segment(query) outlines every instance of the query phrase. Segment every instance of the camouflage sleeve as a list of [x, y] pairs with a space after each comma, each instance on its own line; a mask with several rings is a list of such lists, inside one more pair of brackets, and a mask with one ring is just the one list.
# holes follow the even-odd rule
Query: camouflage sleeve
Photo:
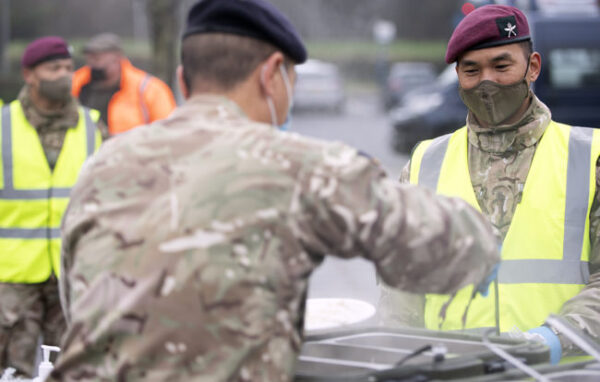
[[[596, 192], [589, 216], [590, 222], [590, 239], [591, 243], [590, 260], [590, 278], [588, 283], [582, 291], [564, 304], [560, 314], [577, 327], [578, 327], [596, 339], [600, 340], [600, 158], [597, 163], [596, 172]], [[559, 335], [563, 348], [564, 355], [574, 354], [578, 352], [574, 345], [567, 339]]]
[[[80, 171], [80, 175], [78, 181], [71, 191], [71, 198], [63, 217], [61, 224], [61, 240], [60, 274], [61, 276], [58, 281], [59, 285], [59, 294], [61, 307], [68, 326], [71, 322], [71, 305], [70, 297], [73, 293], [71, 282], [74, 280], [69, 277], [74, 263], [75, 246], [80, 235], [90, 228], [90, 224], [81, 224], [85, 216], [84, 209], [79, 201], [83, 193], [78, 190], [89, 181], [89, 173], [88, 168], [92, 167], [95, 163], [97, 156], [92, 156], [85, 161]], [[78, 223], [81, 229], [71, 230], [71, 227], [76, 227]], [[111, 144], [104, 141], [103, 144]]]
[[[76, 246], [81, 236], [87, 232], [92, 226], [89, 216], [89, 212], [81, 201], [86, 195], [82, 190], [88, 185], [93, 184], [96, 177], [92, 170], [96, 164], [99, 157], [97, 153], [86, 160], [80, 170], [79, 179], [71, 191], [70, 196], [70, 200], [61, 222], [61, 253], [60, 264], [59, 293], [61, 306], [67, 325], [70, 325], [71, 319], [71, 302], [70, 298], [73, 294], [73, 288], [77, 289], [77, 282], [83, 282], [83, 280], [79, 280], [69, 277], [75, 260]], [[118, 142], [114, 140], [105, 141], [103, 136], [102, 146], [109, 146]], [[100, 120], [97, 127], [101, 124], [106, 127]]]
[[441, 197], [428, 190], [409, 185], [403, 185], [387, 177], [381, 168], [365, 157], [359, 156], [356, 151], [341, 145], [332, 145], [324, 150], [323, 157], [300, 181], [291, 212], [296, 215], [295, 224], [296, 235], [301, 238], [305, 248], [312, 254], [333, 254], [342, 257], [362, 256], [373, 261], [381, 278], [390, 285], [410, 292], [421, 293], [451, 293], [468, 284], [481, 282], [499, 260], [496, 240], [488, 221], [465, 202], [458, 199]]
[[[387, 327], [424, 327], [424, 320], [425, 298], [424, 294], [416, 294], [393, 288], [382, 282], [378, 282], [380, 293], [377, 310], [378, 321], [380, 325]], [[400, 183], [407, 184], [410, 182], [410, 159], [403, 168], [399, 179]]]
[[390, 328], [397, 327], [414, 327], [421, 328], [425, 327], [424, 318], [425, 302], [425, 298], [424, 294], [418, 294], [406, 292], [389, 286], [383, 282], [379, 282], [380, 295], [377, 307], [377, 318], [379, 325]]
[[411, 161], [409, 160], [403, 168], [399, 179], [400, 183], [406, 184], [410, 183], [410, 171]]
[[69, 277], [65, 276], [69, 274], [69, 264], [71, 257], [69, 253], [65, 249], [65, 244], [61, 248], [61, 268], [60, 272], [62, 276], [58, 279], [59, 287], [59, 294], [61, 306], [67, 325], [70, 325], [70, 306], [68, 298], [70, 294], [70, 290]]

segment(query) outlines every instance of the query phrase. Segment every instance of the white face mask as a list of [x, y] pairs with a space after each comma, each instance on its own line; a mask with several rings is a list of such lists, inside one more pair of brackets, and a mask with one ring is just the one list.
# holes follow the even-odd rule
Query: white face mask
[[[286, 89], [288, 104], [288, 110], [287, 117], [283, 124], [279, 125], [276, 110], [274, 103], [271, 97], [267, 95], [267, 103], [271, 115], [271, 119], [272, 125], [276, 128], [280, 130], [285, 131], [289, 130], [291, 125], [291, 113], [293, 106], [293, 93], [291, 83], [284, 64], [281, 64], [279, 67]], [[263, 69], [263, 75], [266, 68], [266, 65]], [[264, 82], [264, 75], [263, 80]]]

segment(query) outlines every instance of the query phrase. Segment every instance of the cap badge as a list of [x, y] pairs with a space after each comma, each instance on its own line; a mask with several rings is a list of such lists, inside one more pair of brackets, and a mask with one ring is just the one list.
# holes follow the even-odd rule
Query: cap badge
[[515, 16], [507, 16], [509, 17], [504, 17], [496, 19], [496, 23], [500, 32], [501, 36], [507, 38], [516, 37], [518, 36], [518, 32], [516, 20]]
[[516, 25], [512, 25], [511, 23], [508, 23], [506, 28], [504, 30], [508, 32], [508, 37], [511, 37], [511, 34], [514, 34], [515, 38], [517, 36], [516, 31], [515, 33]]

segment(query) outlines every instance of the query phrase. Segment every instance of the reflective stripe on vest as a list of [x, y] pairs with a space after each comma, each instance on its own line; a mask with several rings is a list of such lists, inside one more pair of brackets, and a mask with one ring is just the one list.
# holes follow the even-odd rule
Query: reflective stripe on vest
[[[20, 103], [16, 101], [0, 109], [2, 170], [0, 194], [0, 282], [33, 283], [44, 282], [53, 270], [58, 276], [60, 247], [60, 220], [66, 208], [70, 191], [78, 176], [79, 170], [85, 159], [92, 155], [100, 144], [100, 136], [94, 121], [98, 121], [99, 113], [85, 108], [79, 108], [79, 121], [77, 126], [67, 131], [61, 152], [53, 172], [49, 169], [46, 157], [35, 130], [26, 119]], [[22, 147], [28, 147], [25, 153]]]
[[[589, 213], [595, 192], [595, 174], [596, 160], [600, 154], [600, 136], [591, 129], [565, 126], [552, 122], [538, 145], [523, 192], [523, 198], [517, 207], [504, 243], [502, 264], [499, 272], [501, 316], [501, 330], [510, 330], [515, 325], [524, 330], [540, 325], [549, 313], [556, 313], [566, 301], [577, 294], [589, 280]], [[463, 198], [480, 211], [469, 174], [467, 132], [465, 127], [454, 133], [420, 144], [415, 150], [411, 159], [410, 180], [446, 195]], [[468, 315], [467, 328], [473, 328], [493, 325], [493, 291], [488, 299], [478, 297], [474, 300]], [[462, 315], [469, 299], [472, 285], [460, 291], [448, 310], [448, 317], [443, 329], [461, 329]], [[434, 316], [449, 296], [427, 295], [426, 323], [429, 328], [436, 329], [438, 322]]]
[[151, 75], [148, 74], [147, 73], [140, 84], [139, 89], [140, 105], [143, 117], [144, 122], [145, 124], [149, 124], [151, 122], [150, 117], [149, 111], [144, 100], [144, 93], [148, 84], [149, 83], [151, 79]]
[[434, 140], [424, 153], [419, 174], [419, 179], [418, 184], [436, 191], [441, 171], [442, 164], [447, 150], [449, 141], [451, 137], [451, 134], [447, 134]]
[[0, 238], [23, 239], [53, 239], [60, 238], [61, 234], [59, 228], [44, 228], [34, 229], [12, 228], [0, 228]]

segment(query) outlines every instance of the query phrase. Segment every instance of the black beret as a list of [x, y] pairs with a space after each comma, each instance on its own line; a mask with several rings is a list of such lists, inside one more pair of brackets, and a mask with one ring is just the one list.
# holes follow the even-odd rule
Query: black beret
[[188, 15], [187, 22], [183, 35], [184, 39], [191, 35], [205, 33], [229, 33], [253, 38], [270, 43], [280, 50], [297, 63], [304, 63], [307, 58], [307, 53], [304, 45], [296, 30], [287, 17], [271, 4], [264, 0], [201, 0], [192, 7]]

